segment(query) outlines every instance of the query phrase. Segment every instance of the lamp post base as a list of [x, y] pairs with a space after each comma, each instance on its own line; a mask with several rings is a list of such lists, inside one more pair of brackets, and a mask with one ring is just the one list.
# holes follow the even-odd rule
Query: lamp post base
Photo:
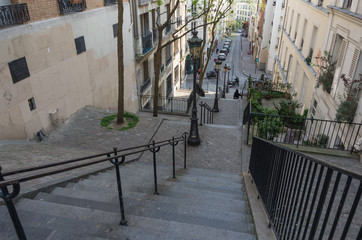
[[200, 139], [198, 129], [198, 118], [191, 118], [191, 121], [190, 132], [189, 136], [187, 140], [188, 144], [192, 146], [196, 146], [200, 145], [201, 140]]
[[213, 112], [219, 112], [218, 102], [217, 95], [215, 98], [214, 105], [212, 111]]

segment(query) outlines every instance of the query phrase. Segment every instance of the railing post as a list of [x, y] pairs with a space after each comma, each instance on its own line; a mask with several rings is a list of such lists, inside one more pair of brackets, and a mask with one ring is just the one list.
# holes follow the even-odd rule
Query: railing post
[[360, 124], [356, 133], [356, 136], [351, 149], [350, 153], [352, 154], [354, 149], [354, 146], [356, 142], [358, 135], [358, 134], [360, 130], [361, 124]]
[[247, 135], [247, 145], [249, 145], [249, 135], [250, 127], [251, 115], [250, 113], [248, 122]]
[[156, 158], [156, 154], [160, 149], [160, 147], [155, 148], [155, 141], [153, 141], [152, 146], [154, 148], [150, 149], [149, 149], [153, 154], [153, 159], [154, 175], [154, 181], [155, 189], [154, 193], [155, 195], [159, 195], [157, 188], [157, 173]]
[[[21, 223], [14, 204], [12, 200], [14, 198], [19, 194], [20, 190], [20, 185], [19, 183], [11, 185], [13, 186], [13, 190], [10, 194], [7, 187], [1, 187], [0, 196], [4, 201], [8, 210], [10, 216], [17, 235], [19, 240], [27, 240], [24, 230]], [[0, 182], [5, 180], [4, 179], [1, 172], [2, 169], [0, 165]]]
[[186, 169], [186, 146], [187, 132], [183, 133], [182, 137], [184, 141], [184, 169]]
[[[119, 224], [123, 226], [127, 226], [128, 224], [127, 220], [125, 218], [125, 213], [123, 200], [123, 196], [121, 182], [119, 167], [119, 165], [123, 163], [125, 160], [125, 156], [122, 156], [122, 160], [121, 161], [117, 160], [119, 159], [117, 156], [117, 149], [115, 146], [113, 149], [115, 158], [112, 160], [109, 161], [115, 166], [116, 171], [116, 175], [118, 192], [120, 208], [121, 216], [121, 220]], [[109, 153], [106, 157], [110, 157]]]
[[299, 147], [299, 143], [300, 139], [303, 126], [304, 120], [307, 120], [303, 118], [303, 120], [301, 122], [300, 130], [298, 139], [297, 144], [297, 149]]
[[172, 151], [173, 163], [173, 176], [174, 180], [176, 178], [175, 175], [175, 147], [178, 143], [178, 140], [176, 143], [174, 140], [174, 136], [172, 139], [172, 143], [170, 140], [169, 142], [172, 147]]

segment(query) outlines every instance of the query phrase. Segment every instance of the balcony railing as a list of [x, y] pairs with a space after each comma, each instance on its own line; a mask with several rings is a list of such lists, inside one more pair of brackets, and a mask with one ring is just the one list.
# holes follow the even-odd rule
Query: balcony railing
[[269, 220], [269, 225], [275, 233], [277, 239], [361, 239], [362, 232], [361, 221], [361, 210], [362, 176], [356, 173], [345, 170], [312, 157], [259, 138], [254, 138], [250, 158], [249, 169]]
[[30, 18], [27, 5], [26, 3], [21, 3], [23, 4], [18, 4], [10, 5], [0, 6], [0, 28], [3, 27], [11, 25], [20, 24], [30, 20]]
[[[164, 97], [158, 97], [158, 105], [157, 107], [159, 111], [166, 112], [178, 113], [183, 114], [187, 114], [188, 110], [188, 102], [187, 98]], [[154, 109], [153, 100], [153, 96], [149, 95], [141, 95], [141, 110], [148, 111], [150, 111]]]
[[113, 5], [118, 3], [118, 0], [105, 0], [104, 3], [105, 6]]
[[86, 1], [87, 0], [58, 0], [59, 7], [60, 11], [60, 14], [68, 14], [74, 12], [79, 12], [84, 10], [87, 8]]
[[152, 43], [152, 33], [150, 32], [145, 35], [147, 36], [142, 37], [142, 41], [143, 51], [142, 49], [143, 54], [148, 52], [152, 47], [153, 46]]
[[356, 140], [362, 137], [362, 124], [358, 123], [340, 122], [328, 120], [295, 117], [276, 115], [272, 115], [254, 112], [250, 101], [244, 112], [243, 124], [248, 124], [247, 137], [247, 145], [251, 142], [252, 137], [258, 137], [280, 143], [296, 145], [297, 147], [302, 146], [317, 148], [335, 149], [338, 150], [353, 151]]
[[142, 84], [140, 90], [141, 88], [141, 93], [142, 93], [147, 89], [149, 89], [147, 88], [151, 85], [151, 81], [149, 77], [148, 77], [144, 83]]

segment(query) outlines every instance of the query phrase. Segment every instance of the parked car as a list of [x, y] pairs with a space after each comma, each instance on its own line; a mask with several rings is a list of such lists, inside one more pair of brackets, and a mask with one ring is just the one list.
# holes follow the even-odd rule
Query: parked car
[[207, 78], [212, 78], [216, 77], [216, 72], [211, 70], [211, 71], [206, 73]]
[[225, 59], [226, 61], [226, 54], [224, 53], [220, 53], [218, 56], [218, 60], [224, 61]]
[[229, 51], [230, 45], [228, 44], [224, 44], [223, 48], [228, 49]]
[[225, 42], [227, 43], [231, 43], [233, 41], [230, 39], [226, 39]]
[[226, 56], [228, 53], [228, 49], [222, 48], [224, 49], [220, 50], [220, 53], [224, 53]]

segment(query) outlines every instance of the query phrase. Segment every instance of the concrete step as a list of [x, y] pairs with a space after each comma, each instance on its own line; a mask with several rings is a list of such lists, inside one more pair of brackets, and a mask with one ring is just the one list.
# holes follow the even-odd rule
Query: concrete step
[[130, 226], [140, 228], [147, 230], [157, 230], [157, 232], [167, 233], [171, 232], [175, 234], [182, 234], [182, 236], [194, 239], [201, 240], [208, 240], [212, 239], [225, 240], [256, 240], [255, 236], [251, 234], [237, 232], [204, 226], [190, 224], [188, 223], [182, 223], [173, 221], [169, 221], [161, 219], [154, 219], [146, 217], [130, 215], [126, 217], [130, 225]]
[[[251, 218], [245, 211], [245, 203], [242, 203], [243, 208], [241, 212], [236, 213], [227, 211], [223, 209], [213, 208], [211, 209], [206, 207], [201, 203], [192, 206], [184, 203], [183, 201], [176, 201], [174, 200], [169, 202], [163, 201], [154, 201], [151, 194], [151, 199], [134, 199], [124, 198], [124, 204], [127, 214], [141, 215], [140, 212], [146, 212], [152, 209], [158, 209], [167, 210], [171, 213], [184, 214], [189, 214], [191, 213], [196, 216], [205, 217], [213, 216], [211, 218], [228, 221], [243, 221], [249, 223], [253, 222]], [[72, 206], [89, 208], [109, 212], [119, 212], [119, 205], [118, 201], [110, 203], [100, 202], [92, 200], [75, 198], [70, 196], [63, 196], [45, 193], [39, 193], [34, 200], [38, 200], [61, 204], [65, 203]]]
[[[192, 206], [197, 206], [204, 207], [210, 209], [216, 209], [224, 211], [241, 213], [245, 212], [245, 208], [249, 209], [245, 201], [241, 202], [237, 202], [237, 204], [219, 204], [213, 201], [205, 201], [201, 202], [190, 198], [177, 198], [161, 195], [157, 195], [149, 194], [134, 192], [124, 192], [123, 198], [125, 206], [128, 206], [129, 202], [137, 201], [142, 200], [148, 200], [164, 202], [175, 202], [176, 204], [179, 202]], [[114, 202], [118, 203], [118, 192], [110, 193], [94, 194], [94, 191], [75, 190], [73, 189], [57, 187], [52, 192], [53, 195], [62, 196], [72, 196], [72, 198], [85, 199], [101, 202], [107, 203]]]
[[[130, 227], [150, 230], [154, 232], [181, 233], [183, 237], [190, 239], [255, 239], [252, 234], [231, 231], [223, 229], [213, 228], [209, 226], [195, 225], [185, 222], [168, 221], [161, 219], [151, 219], [146, 217], [142, 217], [130, 215], [126, 215], [126, 217]], [[17, 208], [20, 212], [29, 209], [34, 212], [42, 211], [51, 216], [59, 217], [87, 222], [94, 222], [102, 225], [107, 224], [114, 225], [114, 223], [118, 223], [120, 219], [120, 215], [117, 213], [108, 212], [106, 213], [102, 211], [59, 204], [51, 203], [43, 201], [26, 199], [22, 199], [17, 205]], [[252, 226], [248, 226], [251, 232], [253, 233]], [[221, 236], [217, 238], [212, 238], [212, 236]], [[189, 217], [184, 219], [188, 222]], [[107, 235], [108, 239], [111, 236]], [[113, 234], [120, 236], [116, 233]], [[224, 224], [221, 221], [220, 224]]]

